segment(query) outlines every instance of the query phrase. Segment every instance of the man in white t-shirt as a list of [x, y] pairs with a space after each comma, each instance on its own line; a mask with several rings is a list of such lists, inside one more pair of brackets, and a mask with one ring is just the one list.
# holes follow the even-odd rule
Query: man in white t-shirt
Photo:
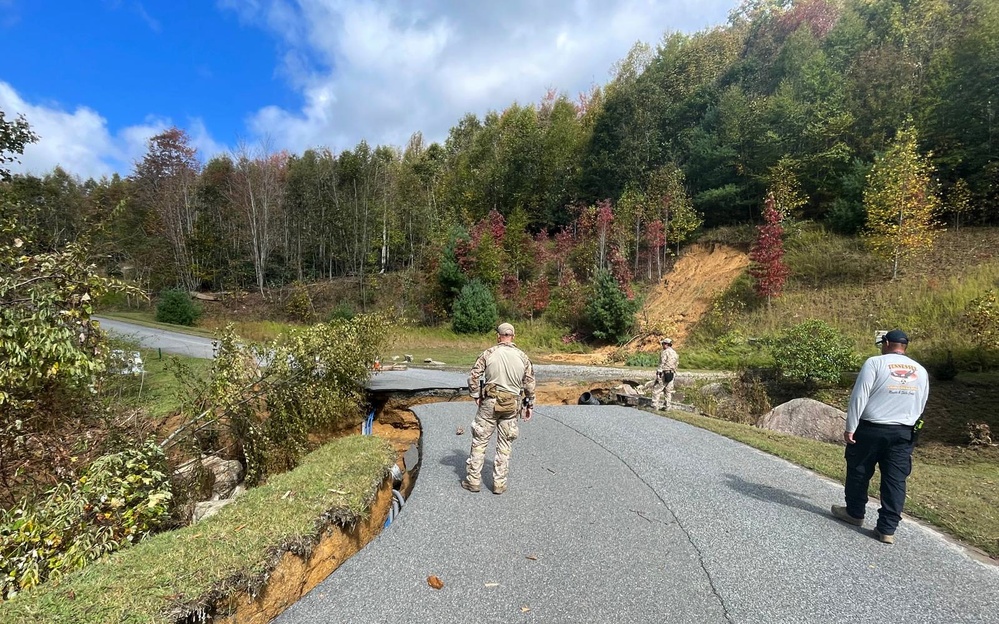
[[892, 544], [902, 514], [906, 492], [906, 480], [911, 472], [911, 458], [918, 422], [927, 402], [929, 386], [926, 369], [905, 354], [909, 340], [903, 331], [895, 329], [882, 336], [877, 343], [881, 348], [881, 355], [869, 358], [862, 367], [850, 397], [844, 434], [847, 474], [845, 482], [845, 506], [832, 505], [832, 515], [843, 521], [860, 527], [863, 523], [867, 501], [868, 486], [876, 466], [881, 472], [881, 503], [874, 537], [883, 543]]

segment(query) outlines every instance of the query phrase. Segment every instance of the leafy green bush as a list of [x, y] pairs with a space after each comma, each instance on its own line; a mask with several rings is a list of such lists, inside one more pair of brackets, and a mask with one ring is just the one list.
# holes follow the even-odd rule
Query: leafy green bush
[[160, 300], [157, 306], [156, 320], [160, 322], [188, 326], [193, 326], [195, 322], [201, 315], [201, 308], [194, 301], [188, 293], [180, 289], [166, 290], [161, 295]]
[[560, 284], [552, 290], [550, 302], [543, 317], [554, 325], [568, 328], [570, 332], [580, 330], [585, 323], [586, 289], [578, 282], [573, 279]]
[[339, 302], [330, 313], [329, 320], [331, 321], [348, 321], [354, 318], [355, 314], [353, 307], [348, 302]]
[[306, 323], [311, 322], [314, 316], [314, 309], [312, 300], [305, 285], [298, 281], [294, 281], [291, 287], [291, 291], [285, 303], [284, 308], [285, 313], [290, 320]]
[[634, 316], [640, 306], [638, 300], [629, 300], [616, 281], [612, 274], [607, 271], [599, 271], [596, 276], [593, 295], [586, 307], [587, 319], [591, 326], [595, 337], [609, 342], [622, 342], [626, 340], [635, 323]]
[[478, 280], [473, 280], [462, 288], [460, 294], [454, 303], [452, 323], [452, 328], [455, 333], [464, 334], [485, 333], [495, 328], [498, 321], [498, 312], [495, 300], [490, 289]]
[[843, 371], [855, 368], [858, 364], [858, 360], [852, 349], [852, 342], [838, 331], [820, 320], [811, 319], [803, 322], [781, 333], [766, 340], [766, 345], [773, 359], [778, 372], [785, 378], [811, 384], [817, 381], [838, 382]]
[[639, 352], [637, 353], [629, 354], [625, 362], [625, 366], [644, 367], [657, 367], [659, 363], [659, 356], [655, 353]]
[[242, 451], [249, 484], [255, 484], [268, 475], [282, 472], [295, 466], [302, 455], [324, 436], [361, 420], [366, 399], [363, 389], [372, 364], [386, 338], [387, 323], [382, 316], [360, 315], [349, 321], [337, 321], [289, 331], [276, 341], [260, 346], [251, 346], [238, 339], [230, 325], [220, 335], [217, 352], [207, 379], [182, 379], [182, 384], [193, 389], [193, 396], [185, 402], [185, 419], [167, 444], [168, 448], [196, 437], [197, 432], [215, 428], [221, 436], [231, 437]]
[[0, 511], [0, 595], [6, 600], [50, 578], [56, 578], [137, 541], [158, 528], [167, 520], [171, 497], [164, 453], [156, 443], [148, 442], [142, 446], [99, 457], [73, 484], [63, 483], [50, 490], [36, 505], [25, 501], [11, 509]]

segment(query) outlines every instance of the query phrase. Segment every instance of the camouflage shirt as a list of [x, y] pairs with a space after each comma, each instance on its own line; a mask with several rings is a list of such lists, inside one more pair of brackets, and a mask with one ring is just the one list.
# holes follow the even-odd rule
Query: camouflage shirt
[[518, 395], [523, 391], [525, 398], [533, 399], [535, 395], [536, 383], [532, 364], [527, 355], [512, 343], [499, 343], [482, 352], [471, 369], [468, 381], [468, 388], [472, 398], [480, 398], [480, 378], [487, 384], [495, 384], [498, 390]]
[[679, 360], [677, 352], [671, 347], [668, 347], [661, 352], [659, 367], [656, 369], [660, 372], [676, 372], [679, 364]]

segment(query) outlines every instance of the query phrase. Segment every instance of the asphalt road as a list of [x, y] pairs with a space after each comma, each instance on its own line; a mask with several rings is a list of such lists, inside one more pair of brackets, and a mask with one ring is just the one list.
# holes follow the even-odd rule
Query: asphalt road
[[[459, 485], [468, 451], [470, 424], [473, 416], [471, 404], [442, 402], [415, 406], [423, 430], [421, 470], [411, 497], [391, 526], [275, 621], [284, 624], [319, 622], [615, 622], [878, 623], [898, 621], [946, 623], [999, 622], [999, 566], [982, 562], [935, 531], [906, 518], [892, 547], [878, 542], [868, 534], [876, 517], [876, 502], [868, 504], [868, 522], [863, 529], [839, 523], [828, 514], [830, 504], [842, 502], [842, 486], [784, 461], [718, 435], [637, 409], [609, 406], [538, 406], [536, 418], [521, 425], [521, 438], [515, 442], [509, 489], [503, 496], [463, 491]], [[414, 369], [381, 373], [372, 377], [372, 388], [404, 390], [462, 387], [466, 373]], [[144, 346], [210, 357], [210, 341], [102, 320], [110, 331], [135, 333]], [[585, 370], [539, 366], [539, 381], [583, 374]], [[426, 582], [431, 574], [444, 581], [444, 589], [434, 590]], [[485, 486], [491, 485], [487, 460]]]
[[[720, 436], [639, 410], [609, 406], [539, 406], [535, 420], [521, 425], [521, 439], [515, 442], [509, 489], [503, 496], [461, 490], [470, 434], [456, 435], [457, 426], [470, 431], [470, 404], [438, 403], [414, 407], [423, 427], [421, 471], [412, 495], [394, 524], [275, 621], [284, 624], [316, 622], [873, 622], [996, 622], [999, 618], [999, 568], [979, 561], [932, 530], [905, 519], [892, 547], [870, 537], [877, 506], [870, 503], [864, 531], [830, 518], [829, 505], [841, 502], [842, 487], [796, 466]], [[443, 580], [444, 589], [434, 590], [426, 582], [431, 574]]]
[[103, 317], [94, 316], [100, 323], [100, 327], [109, 333], [134, 341], [144, 348], [153, 349], [158, 348], [167, 353], [186, 356], [210, 359], [214, 357], [213, 352], [213, 341], [210, 339], [177, 332], [146, 327]]

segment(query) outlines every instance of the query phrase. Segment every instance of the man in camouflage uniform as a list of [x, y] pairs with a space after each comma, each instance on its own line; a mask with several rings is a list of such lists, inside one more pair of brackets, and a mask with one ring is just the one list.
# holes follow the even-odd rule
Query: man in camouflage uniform
[[493, 474], [494, 494], [501, 494], [506, 490], [508, 472], [513, 440], [519, 436], [518, 417], [522, 409], [525, 422], [532, 418], [536, 385], [532, 362], [513, 342], [514, 328], [510, 323], [503, 323], [497, 327], [497, 344], [484, 351], [477, 359], [470, 372], [468, 386], [470, 394], [475, 400], [478, 408], [472, 428], [473, 436], [470, 453], [467, 462], [466, 479], [461, 482], [461, 486], [468, 491], [477, 492], [481, 491], [481, 473], [489, 440], [495, 429], [497, 437]]
[[666, 410], [671, 409], [675, 375], [679, 364], [678, 354], [672, 347], [672, 338], [663, 338], [660, 342], [662, 348], [659, 365], [657, 369], [657, 375], [652, 392], [652, 402], [654, 410], [660, 410], [663, 406], [663, 394], [666, 393]]

